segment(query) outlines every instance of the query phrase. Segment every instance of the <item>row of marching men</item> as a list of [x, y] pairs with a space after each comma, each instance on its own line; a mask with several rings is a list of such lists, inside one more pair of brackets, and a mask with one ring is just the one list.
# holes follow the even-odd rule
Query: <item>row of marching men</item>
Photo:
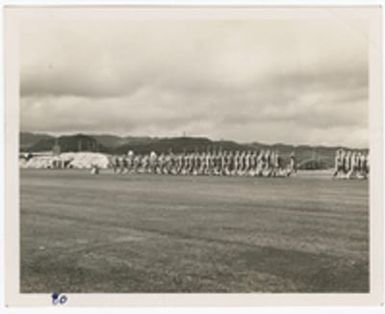
[[182, 153], [176, 154], [172, 152], [156, 154], [154, 151], [149, 154], [135, 154], [130, 150], [126, 156], [114, 156], [111, 162], [113, 169], [116, 174], [132, 173], [144, 173], [176, 175], [206, 175], [229, 176], [265, 176], [269, 177], [280, 176], [289, 176], [297, 171], [296, 160], [293, 152], [291, 155], [289, 162], [284, 163], [283, 159], [277, 151], [264, 150], [254, 151], [223, 151]]
[[337, 149], [335, 157], [335, 167], [333, 175], [334, 178], [342, 178], [351, 179], [355, 178], [362, 179], [366, 179], [369, 174], [369, 154], [359, 151], [353, 151], [341, 149]]

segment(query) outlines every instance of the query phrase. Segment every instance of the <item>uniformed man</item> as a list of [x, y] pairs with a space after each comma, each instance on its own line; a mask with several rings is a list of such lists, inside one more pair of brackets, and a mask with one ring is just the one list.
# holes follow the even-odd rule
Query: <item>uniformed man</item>
[[145, 173], [150, 173], [151, 166], [150, 159], [150, 154], [144, 154], [142, 158], [142, 169], [141, 167], [142, 171], [140, 172]]
[[252, 150], [249, 159], [249, 171], [248, 171], [250, 176], [255, 176], [256, 174], [256, 166], [257, 158], [256, 151], [254, 150]]
[[253, 157], [251, 150], [248, 150], [245, 157], [245, 174], [246, 176], [250, 176], [252, 175], [252, 171]]
[[97, 175], [99, 174], [99, 170], [100, 170], [97, 164], [91, 164], [91, 174], [93, 175]]
[[183, 156], [183, 164], [182, 175], [187, 175], [188, 173], [188, 169], [190, 168], [190, 164], [189, 153], [185, 153]]
[[350, 157], [350, 161], [351, 167], [349, 172], [347, 176], [350, 179], [357, 177], [358, 165], [358, 153], [353, 151]]
[[121, 173], [123, 174], [128, 173], [128, 160], [126, 159], [129, 159], [125, 156], [122, 156], [121, 162], [122, 166], [122, 170]]
[[266, 150], [265, 155], [265, 165], [263, 173], [263, 175], [268, 177], [271, 176], [272, 170], [271, 154], [270, 150]]
[[265, 152], [262, 150], [260, 150], [257, 154], [256, 171], [256, 176], [263, 176], [263, 172], [265, 168]]
[[282, 176], [283, 174], [283, 167], [282, 158], [277, 150], [275, 153], [275, 175], [278, 176]]
[[362, 153], [360, 150], [357, 154], [357, 173], [358, 177], [360, 177], [361, 179], [362, 167]]
[[171, 174], [171, 163], [172, 165], [171, 157], [170, 153], [166, 153], [165, 155], [164, 153], [164, 161], [163, 174]]
[[194, 155], [193, 156], [194, 161], [193, 162], [193, 169], [192, 174], [196, 176], [197, 174], [198, 176], [200, 171], [201, 165], [201, 160], [200, 155], [198, 151], [195, 151]]
[[118, 158], [116, 156], [112, 156], [110, 160], [110, 164], [113, 170], [113, 173], [116, 174], [117, 174], [118, 168], [119, 170]]
[[290, 159], [287, 171], [287, 176], [291, 176], [290, 175], [297, 172], [297, 165], [295, 155], [293, 151], [290, 155]]
[[351, 166], [351, 152], [349, 151], [347, 151], [344, 156], [344, 167], [345, 165], [344, 170], [345, 177], [346, 179], [349, 172], [350, 172]]
[[271, 176], [275, 177], [276, 176], [277, 176], [276, 158], [276, 152], [272, 151], [271, 150], [270, 156], [270, 160]]
[[156, 172], [157, 154], [153, 151], [151, 151], [149, 158], [149, 173], [155, 174]]
[[240, 163], [240, 153], [237, 149], [237, 151], [235, 151], [233, 158], [233, 164], [232, 175], [237, 175], [238, 170]]
[[221, 159], [221, 174], [222, 176], [227, 175], [228, 169], [227, 171], [228, 167], [228, 154], [227, 150], [225, 150], [222, 152]]
[[220, 150], [216, 152], [215, 157], [215, 163], [214, 174], [218, 176], [222, 174], [222, 151]]
[[204, 173], [205, 156], [205, 154], [202, 150], [202, 152], [198, 153], [198, 158], [199, 160], [197, 168], [197, 174], [199, 175], [203, 175]]
[[365, 177], [365, 175], [363, 173], [363, 153], [361, 152], [359, 152], [357, 157], [358, 159], [358, 177], [362, 179], [366, 178]]
[[368, 153], [364, 155], [364, 170], [366, 177], [369, 176], [370, 169], [369, 154], [370, 153]]
[[227, 163], [226, 174], [229, 175], [229, 176], [233, 174], [234, 166], [234, 156], [232, 151], [229, 151], [227, 159]]
[[204, 167], [203, 174], [205, 175], [209, 175], [210, 169], [210, 162], [211, 158], [210, 156], [210, 152], [208, 149], [206, 153], [205, 152], [204, 161], [204, 165], [203, 169]]
[[161, 152], [158, 157], [157, 162], [157, 173], [161, 175], [164, 174], [165, 160], [165, 154], [162, 152]]
[[118, 157], [119, 161], [119, 174], [123, 174], [126, 166], [124, 158], [124, 156], [120, 156]]

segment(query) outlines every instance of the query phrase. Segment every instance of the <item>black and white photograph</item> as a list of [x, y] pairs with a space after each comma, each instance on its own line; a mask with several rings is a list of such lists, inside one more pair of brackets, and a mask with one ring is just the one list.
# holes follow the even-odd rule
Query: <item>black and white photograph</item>
[[371, 294], [374, 280], [371, 270], [371, 222], [373, 206], [369, 181], [374, 183], [373, 162], [370, 117], [370, 57], [374, 39], [370, 35], [370, 19], [359, 10], [372, 12], [376, 8], [318, 8], [319, 15], [311, 18], [307, 8], [271, 9], [265, 14], [258, 13], [258, 8], [226, 8], [157, 8], [152, 11], [145, 8], [65, 8], [31, 8], [32, 15], [18, 19], [18, 109], [16, 113], [18, 197], [18, 291], [24, 295], [44, 294], [52, 304], [70, 302], [72, 294], [243, 294]]

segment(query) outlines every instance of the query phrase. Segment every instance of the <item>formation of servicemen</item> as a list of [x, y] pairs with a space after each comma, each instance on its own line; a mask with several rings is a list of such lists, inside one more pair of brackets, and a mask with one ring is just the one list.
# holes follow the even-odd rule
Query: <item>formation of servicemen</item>
[[353, 151], [340, 149], [336, 151], [335, 160], [335, 167], [333, 175], [334, 178], [340, 178], [351, 179], [355, 178], [362, 179], [366, 179], [369, 174], [369, 154], [358, 151]]
[[268, 177], [289, 176], [297, 171], [296, 159], [293, 152], [290, 156], [289, 162], [284, 165], [283, 159], [277, 151], [264, 150], [254, 151], [224, 151], [202, 152], [183, 153], [175, 154], [173, 152], [156, 154], [154, 151], [149, 154], [135, 154], [130, 150], [126, 156], [116, 156], [112, 158], [111, 164], [115, 174], [146, 173], [169, 175], [192, 175], [227, 176], [264, 176]]

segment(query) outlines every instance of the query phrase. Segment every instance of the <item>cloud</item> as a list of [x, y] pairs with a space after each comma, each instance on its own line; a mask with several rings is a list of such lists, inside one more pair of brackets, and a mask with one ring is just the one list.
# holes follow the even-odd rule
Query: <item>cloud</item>
[[85, 20], [51, 17], [23, 25], [21, 35], [21, 126], [23, 130], [65, 133], [78, 131], [160, 136], [175, 136], [186, 132], [190, 135], [244, 141], [339, 144], [343, 143], [355, 146], [367, 146], [368, 84], [367, 38], [366, 27], [361, 21], [350, 20], [343, 26], [333, 18], [317, 20], [251, 20], [245, 21], [215, 20], [162, 20], [156, 21], [117, 19], [97, 17]]

